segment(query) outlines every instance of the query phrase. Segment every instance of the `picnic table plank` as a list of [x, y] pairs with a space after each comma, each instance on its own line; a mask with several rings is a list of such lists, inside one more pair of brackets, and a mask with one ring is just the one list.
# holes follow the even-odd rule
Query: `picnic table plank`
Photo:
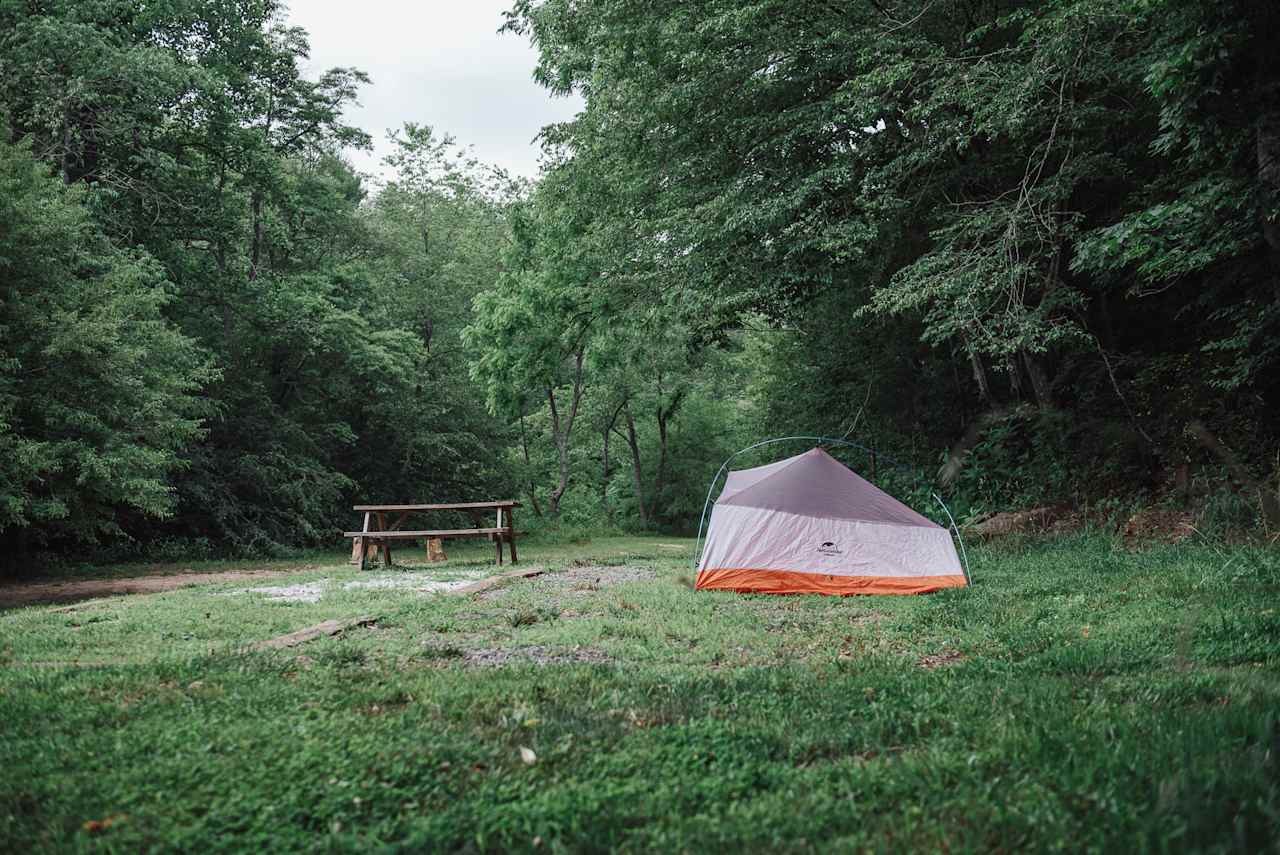
[[389, 539], [413, 539], [427, 537], [468, 536], [478, 536], [492, 534], [504, 534], [508, 533], [508, 528], [504, 526], [500, 528], [493, 527], [485, 528], [437, 530], [417, 530], [405, 531], [397, 530], [344, 532], [344, 537], [366, 537], [370, 540]]
[[360, 512], [367, 511], [416, 511], [439, 510], [465, 510], [473, 508], [488, 509], [522, 507], [520, 502], [512, 500], [504, 500], [500, 501], [441, 504], [411, 504], [389, 505], [359, 505], [353, 506], [353, 510]]

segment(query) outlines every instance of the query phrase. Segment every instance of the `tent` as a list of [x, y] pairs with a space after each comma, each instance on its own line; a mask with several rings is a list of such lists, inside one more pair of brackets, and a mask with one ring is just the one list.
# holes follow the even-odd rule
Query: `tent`
[[885, 493], [817, 447], [803, 454], [752, 469], [732, 471], [712, 510], [705, 547], [698, 568], [696, 588], [785, 594], [816, 593], [831, 595], [924, 593], [967, 584], [950, 532]]

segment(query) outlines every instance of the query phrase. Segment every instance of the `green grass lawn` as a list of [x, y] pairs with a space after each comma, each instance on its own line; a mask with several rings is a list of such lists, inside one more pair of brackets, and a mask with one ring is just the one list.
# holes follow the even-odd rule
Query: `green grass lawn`
[[[358, 572], [335, 554], [294, 575], [91, 601], [69, 610], [36, 607], [0, 612], [0, 851], [163, 850], [836, 850], [1276, 851], [1280, 828], [1280, 556], [1252, 547], [1165, 547], [1131, 555], [1102, 537], [972, 549], [975, 587], [917, 597], [831, 598], [749, 596], [691, 591], [691, 541], [666, 538], [611, 539], [559, 547], [521, 546], [522, 566], [543, 566], [549, 572], [468, 597], [417, 590], [491, 573], [486, 547], [452, 547], [450, 563]], [[280, 651], [248, 653], [245, 645], [327, 619], [377, 614], [378, 624]], [[285, 600], [243, 589], [286, 587], [303, 599]]]

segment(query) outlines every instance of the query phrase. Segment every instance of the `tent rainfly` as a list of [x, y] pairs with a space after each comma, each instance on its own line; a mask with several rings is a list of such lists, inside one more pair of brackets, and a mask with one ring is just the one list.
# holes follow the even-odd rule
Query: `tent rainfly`
[[967, 584], [950, 532], [885, 493], [817, 447], [800, 455], [755, 468], [730, 472], [712, 511], [705, 546], [698, 569], [696, 588], [784, 594], [815, 593], [828, 595], [924, 593]]

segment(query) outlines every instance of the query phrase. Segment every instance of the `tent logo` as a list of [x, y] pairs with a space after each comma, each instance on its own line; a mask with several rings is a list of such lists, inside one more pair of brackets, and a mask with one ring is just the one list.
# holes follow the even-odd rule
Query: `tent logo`
[[843, 554], [842, 550], [832, 541], [825, 541], [818, 548], [818, 552], [825, 555], [839, 555]]

